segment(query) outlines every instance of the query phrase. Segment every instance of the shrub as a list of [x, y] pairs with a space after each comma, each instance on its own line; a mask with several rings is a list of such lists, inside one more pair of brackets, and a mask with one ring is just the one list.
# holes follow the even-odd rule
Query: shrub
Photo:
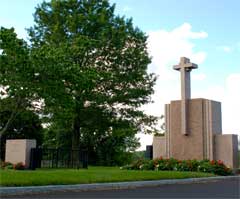
[[210, 161], [207, 161], [203, 160], [205, 161], [200, 161], [200, 163], [198, 167], [198, 170], [197, 171], [210, 173], [214, 173], [214, 169], [212, 165], [211, 166]]
[[152, 160], [147, 161], [143, 162], [142, 166], [142, 170], [154, 170], [155, 168], [154, 161]]
[[13, 169], [13, 164], [9, 162], [1, 162], [1, 168], [4, 169]]
[[211, 161], [211, 164], [213, 168], [214, 173], [218, 175], [231, 175], [232, 173], [231, 169], [227, 168], [221, 160], [216, 161], [212, 160], [214, 161]]
[[236, 171], [236, 174], [240, 175], [240, 169], [239, 167]]
[[20, 162], [16, 164], [15, 163], [14, 168], [16, 170], [24, 170], [25, 169], [25, 165], [21, 162]]
[[216, 161], [214, 160], [211, 161], [207, 160], [200, 160], [202, 161], [194, 160], [177, 160], [173, 158], [168, 159], [163, 159], [162, 157], [152, 160], [145, 160], [141, 159], [134, 162], [130, 165], [125, 166], [120, 169], [137, 170], [165, 170], [186, 171], [197, 171], [202, 172], [213, 173], [217, 175], [231, 175], [232, 173], [231, 169], [227, 168], [221, 160]]
[[187, 160], [189, 161], [184, 160], [182, 161], [178, 161], [178, 162], [174, 170], [181, 171], [192, 171], [193, 169], [192, 170], [192, 165], [191, 161]]
[[149, 161], [142, 159], [140, 159], [138, 160], [134, 162], [133, 161], [132, 168], [132, 169], [137, 170], [142, 170], [144, 164], [145, 164]]
[[24, 170], [25, 169], [25, 165], [21, 162], [14, 164], [13, 164], [9, 162], [1, 162], [1, 168], [4, 169], [11, 169], [20, 170]]
[[190, 171], [197, 171], [198, 169], [198, 167], [200, 163], [198, 160], [194, 159], [195, 160], [188, 160], [190, 161], [192, 170]]
[[174, 159], [175, 158], [169, 158], [171, 159], [166, 159], [166, 162], [167, 170], [174, 170], [174, 167], [175, 169], [178, 163], [178, 160]]

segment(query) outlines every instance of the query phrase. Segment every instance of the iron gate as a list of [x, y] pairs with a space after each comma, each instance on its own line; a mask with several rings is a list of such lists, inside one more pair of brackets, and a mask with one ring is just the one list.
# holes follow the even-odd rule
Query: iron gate
[[30, 169], [41, 168], [78, 168], [76, 169], [83, 168], [88, 168], [88, 155], [87, 150], [79, 150], [65, 149], [59, 148], [55, 149], [51, 148], [32, 148], [31, 150], [30, 165]]

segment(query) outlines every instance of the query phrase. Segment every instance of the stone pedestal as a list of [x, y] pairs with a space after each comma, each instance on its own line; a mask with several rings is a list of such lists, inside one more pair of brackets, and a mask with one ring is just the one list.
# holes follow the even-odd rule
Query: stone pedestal
[[227, 134], [225, 135], [215, 135], [214, 139], [214, 143], [215, 159], [218, 160], [223, 160], [226, 166], [234, 168], [238, 168], [238, 142], [237, 135], [233, 135]]
[[216, 160], [220, 159], [228, 166], [234, 169], [238, 167], [237, 156], [237, 148], [238, 142], [237, 135], [222, 135], [221, 103], [215, 101], [199, 98], [201, 99], [191, 99], [190, 78], [190, 73], [192, 69], [196, 69], [198, 66], [185, 57], [181, 57], [179, 65], [174, 65], [172, 68], [181, 72], [181, 100], [173, 101], [169, 104], [165, 105], [165, 116], [166, 134], [164, 138], [158, 138], [154, 137], [153, 142], [153, 158], [166, 155], [167, 158], [175, 158], [181, 160], [196, 159], [201, 160], [203, 159]]
[[161, 157], [166, 158], [166, 140], [165, 136], [154, 136], [153, 139], [153, 158], [156, 159], [154, 158], [159, 158]]
[[214, 159], [213, 142], [213, 135], [217, 134], [221, 134], [222, 130], [221, 121], [221, 104], [215, 101], [204, 99], [192, 99], [188, 101], [188, 111], [187, 115], [188, 119], [188, 129], [189, 135], [186, 136], [181, 134], [181, 100], [175, 101], [171, 101], [171, 103], [166, 106], [166, 138], [168, 143], [167, 148], [167, 157], [173, 157], [179, 159]]
[[215, 101], [199, 98], [201, 99], [194, 99], [188, 100], [188, 110], [187, 114], [188, 134], [186, 135], [182, 134], [181, 105], [181, 100], [173, 101], [169, 104], [165, 105], [165, 115], [166, 133], [165, 137], [154, 137], [153, 142], [153, 158], [163, 157], [174, 158], [181, 160], [194, 159], [203, 160], [201, 159], [217, 160], [221, 160], [228, 166], [232, 168], [238, 168], [237, 155], [237, 148], [238, 142], [237, 135], [222, 135], [221, 103]]
[[6, 151], [5, 160], [6, 162], [10, 162], [14, 164], [21, 162], [25, 165], [26, 168], [28, 168], [30, 163], [30, 156], [31, 148], [36, 148], [36, 140], [24, 139], [15, 139], [13, 140], [6, 140]]

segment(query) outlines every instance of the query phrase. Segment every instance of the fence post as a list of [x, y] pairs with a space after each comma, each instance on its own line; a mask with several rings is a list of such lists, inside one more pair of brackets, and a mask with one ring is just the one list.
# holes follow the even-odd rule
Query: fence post
[[87, 150], [83, 150], [82, 152], [83, 156], [83, 168], [88, 169], [88, 151]]
[[72, 148], [71, 150], [71, 168], [73, 168], [74, 154], [74, 152]]
[[43, 148], [36, 148], [36, 152], [37, 156], [36, 161], [36, 168], [41, 168], [42, 166], [43, 152]]
[[51, 149], [52, 154], [51, 152], [52, 158], [52, 168], [54, 168], [54, 149]]
[[59, 148], [57, 148], [56, 161], [56, 168], [58, 168], [58, 164], [59, 156]]
[[30, 162], [29, 169], [34, 170], [36, 169], [36, 157], [35, 159], [36, 151], [35, 153], [36, 149], [37, 148], [31, 148], [30, 157]]

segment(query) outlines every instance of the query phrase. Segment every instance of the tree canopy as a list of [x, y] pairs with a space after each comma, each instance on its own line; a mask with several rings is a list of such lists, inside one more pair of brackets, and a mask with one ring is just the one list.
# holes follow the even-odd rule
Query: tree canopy
[[[71, 144], [73, 149], [78, 148], [80, 144], [86, 146], [95, 154], [100, 147], [125, 151], [133, 149], [138, 146], [135, 134], [140, 131], [149, 133], [156, 118], [145, 114], [139, 107], [151, 101], [150, 95], [154, 93], [153, 89], [156, 79], [155, 75], [147, 73], [147, 67], [150, 62], [146, 44], [147, 36], [138, 28], [134, 26], [132, 20], [114, 14], [115, 5], [111, 5], [107, 0], [53, 0], [49, 2], [44, 2], [38, 5], [34, 14], [34, 26], [28, 29], [30, 45], [20, 45], [24, 55], [27, 59], [27, 74], [20, 74], [22, 82], [29, 81], [26, 87], [17, 88], [16, 90], [27, 89], [31, 88], [31, 97], [27, 98], [35, 97], [43, 100], [44, 114], [51, 125], [60, 127], [71, 135]], [[25, 65], [20, 63], [12, 67], [17, 70]], [[9, 62], [4, 62], [4, 68], [10, 66]], [[0, 59], [2, 64], [5, 58], [2, 54]], [[0, 82], [0, 84], [8, 86], [9, 83]], [[6, 79], [11, 79], [8, 74]], [[5, 74], [1, 70], [1, 75]], [[11, 60], [10, 56], [7, 60]]]
[[[18, 39], [16, 34], [13, 28], [8, 29], [1, 27], [0, 30], [0, 50], [2, 50], [0, 57], [0, 87], [1, 91], [0, 96], [1, 110], [8, 108], [9, 113], [9, 117], [5, 118], [6, 120], [5, 125], [0, 127], [0, 137], [7, 131], [11, 124], [17, 116], [19, 114], [24, 111], [28, 108], [33, 110], [33, 106], [32, 102], [35, 100], [36, 101], [39, 99], [32, 83], [34, 76], [34, 71], [33, 66], [31, 60], [30, 49], [26, 42], [22, 39]], [[8, 100], [4, 100], [7, 96]]]

